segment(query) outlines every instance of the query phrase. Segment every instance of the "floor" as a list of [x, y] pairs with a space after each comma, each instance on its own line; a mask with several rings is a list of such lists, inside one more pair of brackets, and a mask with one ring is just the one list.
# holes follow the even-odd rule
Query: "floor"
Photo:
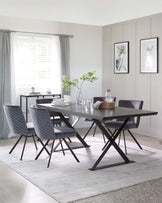
[[15, 172], [7, 166], [2, 163], [0, 163], [0, 203], [31, 203], [35, 202], [44, 203], [57, 203], [57, 201], [56, 201], [38, 188], [32, 184], [24, 178]]
[[[12, 170], [7, 166], [0, 162], [0, 203], [32, 203], [38, 201], [40, 202], [38, 203], [55, 203], [58, 201], [56, 201], [49, 196], [24, 178]], [[140, 143], [149, 147], [150, 147], [162, 150], [162, 140], [149, 137], [145, 136], [136, 135], [136, 137], [139, 141]], [[15, 138], [11, 138], [13, 139], [4, 140], [0, 139], [0, 145], [8, 145], [9, 143], [13, 143], [15, 142]], [[81, 128], [80, 133], [80, 134], [84, 134], [84, 130], [82, 129]], [[127, 139], [131, 141], [131, 137], [127, 136]]]

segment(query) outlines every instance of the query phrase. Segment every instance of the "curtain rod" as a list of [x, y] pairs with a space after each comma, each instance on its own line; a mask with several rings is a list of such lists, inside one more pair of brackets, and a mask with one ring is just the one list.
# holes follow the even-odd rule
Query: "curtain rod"
[[71, 37], [72, 38], [73, 37], [72, 33], [71, 35], [63, 34], [56, 34], [44, 33], [32, 32], [18, 31], [11, 31], [14, 32], [24, 33], [33, 34], [39, 34], [46, 35], [59, 36]]
[[22, 33], [33, 34], [37, 34], [46, 35], [59, 36], [63, 36], [72, 38], [75, 37], [71, 34], [72, 35], [62, 34], [57, 34], [43, 33], [34, 32], [30, 32], [26, 31], [28, 32], [24, 31], [19, 31], [11, 30], [7, 30], [3, 29], [5, 30], [1, 29], [0, 30], [14, 32]]

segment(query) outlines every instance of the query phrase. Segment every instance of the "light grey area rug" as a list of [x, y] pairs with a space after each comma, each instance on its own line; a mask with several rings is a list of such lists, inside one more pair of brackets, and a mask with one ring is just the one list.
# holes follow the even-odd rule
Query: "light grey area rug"
[[[127, 164], [115, 167], [94, 171], [90, 171], [88, 170], [100, 155], [104, 143], [101, 135], [97, 135], [96, 137], [88, 137], [86, 141], [92, 146], [89, 148], [83, 148], [75, 150], [76, 153], [81, 163], [77, 163], [70, 153], [67, 150], [65, 156], [62, 155], [62, 152], [54, 153], [52, 159], [51, 165], [49, 169], [46, 168], [48, 158], [45, 152], [36, 162], [34, 159], [36, 152], [32, 143], [28, 143], [25, 153], [23, 161], [19, 161], [20, 151], [22, 149], [22, 145], [18, 145], [13, 154], [9, 156], [8, 152], [11, 146], [0, 146], [0, 160], [8, 165], [17, 172], [51, 196], [59, 202], [63, 203], [70, 202], [98, 195], [116, 190], [154, 179], [162, 177], [162, 151], [143, 146], [144, 150], [139, 150], [137, 146], [133, 143], [128, 143], [128, 155], [130, 159], [135, 161], [135, 163]], [[113, 147], [108, 152], [101, 163], [102, 164], [121, 162], [122, 160], [118, 153], [117, 153]]]
[[162, 203], [162, 178], [161, 178], [153, 180], [149, 181], [148, 181], [131, 186], [127, 187], [117, 190], [105, 193], [91, 197], [84, 199], [73, 201], [69, 203], [147, 203]]

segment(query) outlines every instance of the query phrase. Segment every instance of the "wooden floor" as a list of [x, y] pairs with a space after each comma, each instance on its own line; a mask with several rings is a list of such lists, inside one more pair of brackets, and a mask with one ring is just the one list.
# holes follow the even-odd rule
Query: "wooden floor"
[[37, 203], [35, 202], [44, 203], [57, 203], [57, 201], [56, 201], [38, 188], [32, 184], [24, 178], [12, 170], [12, 169], [0, 162], [0, 203]]
[[[24, 178], [15, 172], [10, 168], [4, 164], [0, 162], [0, 203], [31, 203], [35, 202], [44, 203], [54, 203], [58, 202], [56, 201], [38, 188], [32, 184]], [[162, 150], [162, 140], [155, 138], [145, 136], [137, 135], [136, 136], [136, 137], [140, 143], [140, 144], [154, 148]], [[7, 144], [15, 143], [16, 138], [12, 138], [10, 139], [0, 139], [0, 146], [9, 145]], [[85, 130], [81, 129], [79, 130], [80, 134], [84, 134]], [[132, 140], [131, 136], [125, 135], [127, 136], [127, 140]]]

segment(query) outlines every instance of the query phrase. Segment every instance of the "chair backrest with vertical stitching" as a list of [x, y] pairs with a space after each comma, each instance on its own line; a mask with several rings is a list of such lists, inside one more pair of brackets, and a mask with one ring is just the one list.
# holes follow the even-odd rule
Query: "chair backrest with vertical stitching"
[[[119, 100], [118, 106], [121, 107], [131, 108], [138, 109], [142, 109], [143, 105], [143, 101], [141, 100]], [[135, 123], [137, 128], [139, 126], [140, 118], [141, 117], [133, 117], [135, 118], [130, 118], [129, 122], [130, 121], [131, 121]], [[121, 118], [116, 120], [120, 121], [123, 120], [125, 119], [123, 117], [123, 119]]]
[[41, 99], [36, 99], [36, 104], [38, 104], [51, 103], [53, 100], [53, 98], [39, 98]]
[[[39, 98], [41, 99], [36, 99], [36, 104], [42, 104], [51, 103], [53, 100], [53, 98]], [[57, 116], [58, 116], [58, 113], [53, 111], [50, 111], [49, 109], [50, 116], [54, 116], [52, 117]], [[61, 94], [60, 97], [61, 99]]]
[[30, 110], [31, 116], [34, 126], [37, 136], [42, 139], [54, 139], [55, 137], [54, 129], [51, 121], [50, 116], [48, 109], [39, 108], [31, 107], [30, 106]]
[[7, 121], [11, 132], [15, 134], [27, 135], [28, 133], [28, 131], [25, 120], [22, 110], [20, 107], [21, 106], [9, 105], [4, 105], [4, 110]]

